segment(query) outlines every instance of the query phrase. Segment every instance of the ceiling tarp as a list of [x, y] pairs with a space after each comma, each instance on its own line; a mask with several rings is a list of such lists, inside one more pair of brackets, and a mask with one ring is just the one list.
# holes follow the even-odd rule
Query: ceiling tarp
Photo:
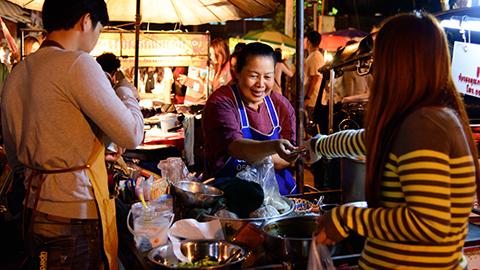
[[[180, 23], [183, 25], [197, 25], [212, 22], [222, 22], [230, 20], [238, 20], [244, 18], [256, 17], [272, 13], [275, 9], [276, 4], [274, 0], [141, 0], [141, 8], [142, 22], [163, 23]], [[106, 0], [111, 21], [135, 21], [136, 0]], [[42, 10], [43, 0], [8, 0], [25, 8], [36, 10]]]

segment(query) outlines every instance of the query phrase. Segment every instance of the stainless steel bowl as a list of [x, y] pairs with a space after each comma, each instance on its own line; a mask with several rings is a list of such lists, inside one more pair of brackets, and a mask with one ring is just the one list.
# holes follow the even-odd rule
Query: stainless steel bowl
[[267, 254], [273, 258], [284, 261], [287, 260], [294, 263], [304, 261], [308, 261], [308, 256], [313, 235], [318, 233], [319, 229], [316, 215], [304, 215], [306, 216], [283, 217], [270, 220], [264, 224], [261, 229], [265, 236], [265, 249]]
[[260, 226], [265, 222], [269, 220], [277, 218], [284, 217], [291, 215], [295, 208], [294, 202], [285, 197], [281, 197], [289, 206], [288, 210], [285, 211], [279, 215], [274, 217], [256, 218], [227, 218], [204, 214], [201, 218], [205, 221], [208, 221], [216, 219], [220, 221], [225, 236], [227, 240], [233, 240], [233, 239], [239, 231], [249, 223], [253, 223], [258, 226]]
[[223, 195], [223, 191], [212, 186], [204, 184], [199, 182], [189, 181], [181, 181], [173, 184], [172, 186], [177, 199], [178, 199], [182, 202], [184, 206], [191, 207], [195, 207], [206, 208], [210, 207], [216, 203]]
[[[243, 261], [245, 260], [247, 253], [244, 248], [226, 241], [208, 240], [186, 240], [181, 242], [180, 249], [185, 257], [194, 262], [208, 257], [210, 260], [219, 262], [219, 265], [204, 267], [187, 267], [190, 269], [240, 269]], [[172, 244], [161, 246], [150, 251], [148, 255], [149, 260], [156, 264], [168, 269], [178, 269], [187, 268], [179, 266], [178, 267], [179, 261], [174, 254]], [[232, 255], [234, 256], [226, 263], [221, 263], [227, 259]]]

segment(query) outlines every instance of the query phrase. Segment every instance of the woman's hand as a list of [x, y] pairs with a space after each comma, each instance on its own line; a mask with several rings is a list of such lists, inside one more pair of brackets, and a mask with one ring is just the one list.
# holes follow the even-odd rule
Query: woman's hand
[[274, 142], [275, 152], [283, 159], [289, 162], [291, 162], [297, 159], [299, 155], [299, 152], [297, 151], [297, 147], [293, 146], [288, 140], [282, 139], [272, 141]]
[[323, 138], [327, 136], [325, 135], [317, 134], [317, 135], [313, 137], [306, 141], [306, 143], [302, 146], [300, 148], [301, 151], [305, 151], [305, 153], [304, 158], [306, 163], [310, 165], [318, 161], [321, 157], [321, 156], [316, 150], [316, 146], [318, 141]]
[[326, 227], [325, 217], [324, 216], [321, 216], [317, 217], [317, 225], [319, 229], [319, 233], [315, 236], [315, 240], [317, 244], [330, 245], [331, 245], [335, 244], [335, 241], [329, 238], [327, 234], [325, 229]]

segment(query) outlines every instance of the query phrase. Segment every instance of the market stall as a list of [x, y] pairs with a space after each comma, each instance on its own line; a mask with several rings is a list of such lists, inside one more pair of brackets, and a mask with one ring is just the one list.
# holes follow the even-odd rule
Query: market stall
[[[141, 32], [138, 48], [138, 88], [140, 103], [145, 120], [145, 137], [142, 145], [134, 149], [130, 149], [124, 154], [127, 158], [140, 160], [141, 166], [158, 173], [156, 165], [159, 161], [168, 157], [174, 157], [185, 156], [189, 165], [193, 166], [195, 162], [194, 154], [195, 135], [195, 123], [200, 121], [198, 105], [204, 103], [208, 95], [210, 74], [209, 59], [209, 51], [210, 35], [206, 33], [191, 33], [164, 31]], [[134, 76], [135, 44], [135, 34], [130, 31], [114, 29], [109, 29], [101, 33], [97, 45], [91, 53], [95, 57], [107, 52], [117, 55], [121, 63], [120, 69], [128, 80], [133, 81]], [[178, 83], [183, 76], [184, 84]]]

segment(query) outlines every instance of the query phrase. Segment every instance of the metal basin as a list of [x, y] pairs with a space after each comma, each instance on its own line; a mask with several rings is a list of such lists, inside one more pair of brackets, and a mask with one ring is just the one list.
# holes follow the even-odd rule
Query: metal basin
[[[242, 247], [226, 241], [208, 240], [186, 240], [181, 242], [180, 249], [182, 251], [183, 255], [193, 262], [203, 259], [207, 257], [212, 261], [217, 262], [222, 264], [211, 266], [196, 266], [182, 267], [179, 261], [174, 254], [172, 245], [170, 244], [158, 247], [150, 251], [148, 255], [149, 260], [155, 264], [167, 269], [240, 269], [243, 261], [245, 260], [247, 253]], [[231, 258], [230, 262], [225, 263], [221, 263], [223, 261], [230, 257], [233, 253], [238, 253]]]
[[304, 216], [283, 217], [270, 220], [262, 225], [261, 229], [264, 234], [265, 238], [264, 244], [267, 255], [278, 261], [286, 261], [294, 263], [299, 262], [306, 262], [308, 259], [311, 242], [313, 240], [312, 236], [318, 233], [319, 229], [317, 223], [317, 216], [311, 215], [306, 215]]
[[291, 215], [295, 208], [295, 203], [287, 198], [283, 197], [281, 198], [289, 205], [289, 209], [279, 215], [274, 217], [256, 218], [229, 218], [219, 217], [211, 215], [203, 215], [202, 220], [207, 221], [218, 219], [222, 226], [226, 240], [233, 240], [234, 236], [244, 227], [249, 223], [253, 223], [258, 226], [260, 226], [267, 221], [273, 219], [287, 216]]
[[189, 181], [180, 181], [172, 185], [176, 198], [180, 200], [184, 206], [189, 207], [195, 207], [206, 208], [210, 207], [216, 203], [223, 195], [223, 191], [212, 186], [204, 184], [199, 182]]

